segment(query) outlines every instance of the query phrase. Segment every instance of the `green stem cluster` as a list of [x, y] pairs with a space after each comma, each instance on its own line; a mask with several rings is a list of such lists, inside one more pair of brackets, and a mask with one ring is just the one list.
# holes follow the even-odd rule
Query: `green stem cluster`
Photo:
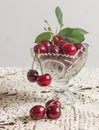
[[50, 25], [47, 20], [44, 20], [44, 21], [48, 26], [48, 30], [52, 35], [53, 37], [54, 35], [54, 33]]

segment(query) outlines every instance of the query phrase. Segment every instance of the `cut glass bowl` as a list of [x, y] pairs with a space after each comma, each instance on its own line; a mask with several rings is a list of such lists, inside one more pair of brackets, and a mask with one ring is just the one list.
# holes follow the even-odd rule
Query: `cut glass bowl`
[[[80, 71], [84, 66], [86, 62], [88, 55], [88, 46], [90, 46], [86, 43], [83, 43], [84, 49], [83, 48], [78, 50], [75, 55], [69, 56], [71, 55], [66, 55], [50, 53], [46, 54], [39, 54], [39, 56], [38, 57], [41, 63], [43, 69], [43, 73], [47, 73], [51, 75], [52, 79], [52, 84], [45, 88], [44, 86], [43, 89], [43, 90], [47, 92], [45, 93], [49, 92], [49, 88], [50, 89], [52, 94], [51, 97], [58, 97], [58, 98], [62, 95], [64, 95], [64, 101], [65, 99], [67, 104], [71, 104], [75, 103], [76, 99], [74, 95], [69, 89], [68, 83], [70, 79], [79, 73]], [[40, 64], [39, 64], [37, 59], [35, 59], [34, 66], [39, 72], [40, 70]], [[32, 48], [31, 50], [31, 54], [33, 59], [34, 59], [35, 54]]]

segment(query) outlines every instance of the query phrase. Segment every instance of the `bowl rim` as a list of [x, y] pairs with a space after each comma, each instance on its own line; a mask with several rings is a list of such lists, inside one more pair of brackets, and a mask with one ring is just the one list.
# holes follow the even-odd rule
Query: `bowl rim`
[[[50, 53], [42, 53], [38, 54], [38, 57], [45, 56], [54, 56], [59, 57], [60, 56], [64, 58], [73, 58], [78, 57], [79, 53], [82, 52], [82, 55], [86, 55], [88, 53], [88, 49], [89, 45], [88, 43], [82, 43], [84, 46], [85, 50], [82, 49], [84, 48], [82, 48], [78, 50], [77, 51], [75, 55], [68, 55], [70, 54], [66, 55], [68, 54], [64, 54]], [[34, 57], [35, 55], [33, 48], [30, 48], [31, 56]], [[34, 44], [34, 46], [35, 46], [35, 45]]]

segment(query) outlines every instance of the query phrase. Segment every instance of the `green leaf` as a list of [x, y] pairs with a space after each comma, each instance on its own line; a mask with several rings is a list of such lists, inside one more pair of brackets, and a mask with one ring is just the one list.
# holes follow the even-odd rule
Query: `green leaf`
[[72, 33], [69, 37], [68, 37], [64, 40], [68, 40], [67, 41], [74, 44], [77, 43], [84, 41], [85, 39], [83, 34], [76, 32], [77, 33], [73, 32]]
[[80, 28], [65, 28], [63, 29], [59, 32], [59, 36], [60, 35], [66, 40], [69, 42], [74, 43], [74, 44], [77, 43], [81, 42], [85, 40], [84, 35], [88, 33], [88, 32]]
[[73, 30], [76, 32], [80, 33], [84, 35], [88, 33], [86, 30], [79, 28], [74, 28]]
[[41, 41], [45, 39], [48, 40], [50, 40], [51, 36], [51, 33], [49, 32], [45, 32], [40, 34], [36, 37], [35, 42], [35, 43], [39, 43]]
[[72, 33], [73, 29], [71, 28], [66, 28], [62, 29], [59, 33], [59, 35], [63, 37], [65, 40], [66, 38], [66, 37], [70, 36]]
[[61, 29], [63, 26], [63, 14], [60, 8], [61, 7], [56, 7], [55, 12], [58, 22], [60, 26]]

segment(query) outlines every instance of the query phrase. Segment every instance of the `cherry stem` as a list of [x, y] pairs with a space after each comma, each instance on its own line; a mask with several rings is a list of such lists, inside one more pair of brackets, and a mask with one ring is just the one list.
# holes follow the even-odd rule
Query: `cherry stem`
[[39, 63], [41, 71], [42, 76], [43, 75], [43, 71], [40, 59], [38, 58], [38, 54], [35, 54], [36, 57]]
[[56, 99], [48, 105], [47, 108], [50, 106], [54, 106], [52, 105], [57, 101], [59, 100], [57, 99]]
[[62, 27], [61, 26], [57, 34], [59, 34], [60, 30], [61, 32]]
[[54, 44], [53, 37], [55, 34], [54, 34], [50, 25], [47, 20], [44, 20], [44, 21], [48, 26], [48, 30], [51, 34], [51, 40], [52, 44]]
[[50, 25], [47, 20], [44, 20], [44, 22], [48, 25], [48, 29], [51, 33], [53, 37], [54, 35], [54, 34]]
[[36, 56], [34, 56], [32, 63], [32, 71], [34, 67], [34, 64]]

